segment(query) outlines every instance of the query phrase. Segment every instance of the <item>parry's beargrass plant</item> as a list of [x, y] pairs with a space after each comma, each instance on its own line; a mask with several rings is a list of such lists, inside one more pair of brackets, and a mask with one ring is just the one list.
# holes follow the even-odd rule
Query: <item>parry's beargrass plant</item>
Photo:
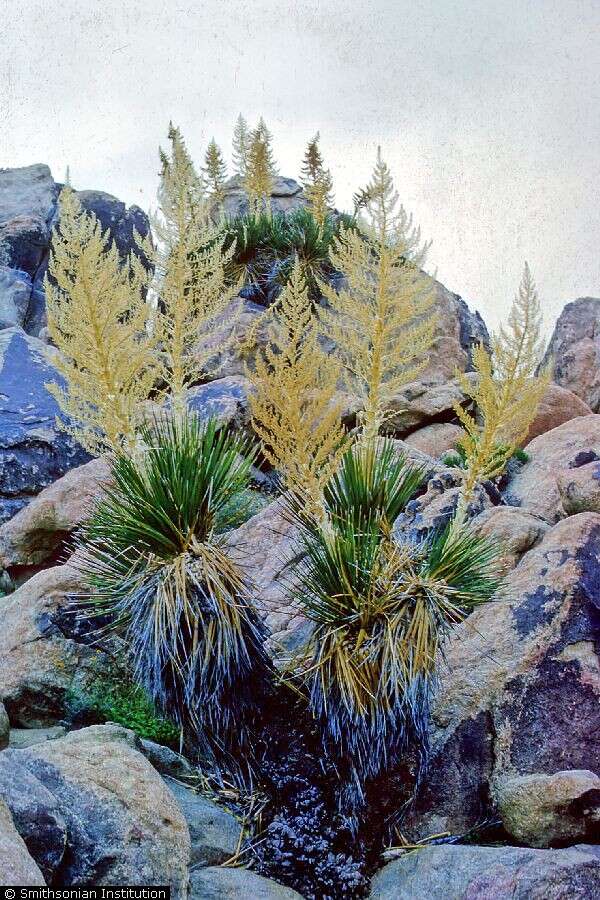
[[113, 483], [79, 536], [76, 560], [90, 587], [81, 604], [81, 613], [98, 622], [99, 637], [108, 632], [123, 636], [135, 681], [145, 690], [159, 711], [174, 718], [193, 741], [197, 739], [203, 752], [216, 756], [244, 740], [245, 723], [271, 667], [264, 650], [264, 630], [253, 609], [251, 586], [227, 554], [222, 537], [231, 520], [232, 502], [246, 491], [252, 455], [243, 441], [217, 429], [214, 421], [204, 425], [196, 418], [161, 419], [140, 432], [146, 451], [142, 459], [120, 454], [114, 459]]
[[522, 280], [511, 308], [507, 326], [503, 326], [493, 338], [491, 353], [480, 343], [473, 352], [473, 362], [477, 378], [474, 384], [463, 374], [458, 375], [463, 391], [473, 402], [477, 412], [474, 416], [459, 404], [455, 404], [455, 411], [465, 431], [459, 442], [461, 454], [464, 459], [464, 481], [453, 528], [459, 528], [467, 516], [468, 505], [479, 482], [501, 476], [508, 461], [518, 450], [535, 418], [539, 405], [550, 379], [549, 371], [537, 372], [545, 350], [541, 335], [542, 314], [536, 288], [529, 267], [525, 264]]
[[342, 810], [355, 815], [364, 802], [365, 783], [381, 773], [414, 743], [425, 760], [429, 708], [439, 650], [451, 629], [479, 604], [489, 600], [498, 584], [498, 548], [466, 527], [451, 539], [449, 528], [420, 542], [397, 542], [392, 524], [423, 481], [423, 473], [409, 466], [390, 443], [380, 440], [351, 449], [324, 491], [327, 517], [320, 520], [307, 516], [305, 506], [292, 494], [287, 501], [300, 532], [298, 552], [290, 581], [290, 595], [314, 624], [301, 671], [311, 707], [322, 729], [327, 749], [347, 772], [348, 782], [341, 796]]

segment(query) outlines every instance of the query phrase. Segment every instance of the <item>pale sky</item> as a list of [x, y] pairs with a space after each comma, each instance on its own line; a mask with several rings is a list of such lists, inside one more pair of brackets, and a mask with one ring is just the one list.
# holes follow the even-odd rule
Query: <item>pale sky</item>
[[600, 0], [372, 0], [360, 3], [355, 0], [206, 0], [197, 3], [126, 0], [0, 0], [0, 168], [46, 162], [60, 181], [68, 164], [75, 189], [100, 189], [148, 209], [154, 202], [158, 172], [157, 145], [164, 141], [169, 118], [179, 125], [198, 164], [213, 134], [229, 159], [232, 127], [240, 110], [252, 124], [262, 114], [272, 130], [280, 173], [297, 178], [306, 141], [319, 129], [323, 154], [334, 175], [337, 206], [349, 208], [352, 192], [369, 179], [378, 143], [392, 170], [403, 202], [433, 244], [429, 263], [447, 287], [463, 296], [493, 326], [506, 314], [527, 258], [537, 280], [550, 328], [565, 302], [584, 295], [600, 296]]

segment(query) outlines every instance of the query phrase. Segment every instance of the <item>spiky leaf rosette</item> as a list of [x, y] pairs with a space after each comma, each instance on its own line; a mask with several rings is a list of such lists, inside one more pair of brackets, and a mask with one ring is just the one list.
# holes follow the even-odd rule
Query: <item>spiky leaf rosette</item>
[[[327, 747], [350, 777], [341, 798], [347, 812], [356, 813], [364, 801], [364, 784], [383, 771], [414, 742], [425, 759], [429, 705], [434, 682], [436, 660], [447, 633], [476, 605], [489, 599], [498, 584], [496, 565], [498, 554], [494, 545], [466, 529], [449, 540], [448, 530], [417, 543], [398, 544], [391, 535], [393, 519], [411, 497], [423, 476], [410, 472], [403, 460], [392, 466], [390, 483], [386, 483], [387, 446], [351, 451], [325, 494], [331, 513], [326, 523], [308, 519], [297, 506], [296, 519], [302, 530], [290, 592], [315, 627], [307, 648], [302, 673], [313, 711], [322, 728]], [[379, 461], [370, 454], [383, 454]]]
[[222, 750], [243, 741], [244, 723], [254, 698], [268, 676], [269, 662], [264, 649], [264, 629], [252, 607], [251, 587], [226, 553], [221, 534], [227, 526], [233, 500], [246, 490], [252, 457], [243, 441], [218, 430], [214, 422], [203, 425], [197, 418], [161, 419], [141, 433], [147, 450], [141, 460], [118, 454], [113, 463], [113, 483], [82, 530], [75, 558], [90, 587], [81, 604], [83, 614], [98, 621], [99, 635], [115, 632], [124, 637], [136, 681], [145, 688], [156, 705], [197, 737], [204, 752]]

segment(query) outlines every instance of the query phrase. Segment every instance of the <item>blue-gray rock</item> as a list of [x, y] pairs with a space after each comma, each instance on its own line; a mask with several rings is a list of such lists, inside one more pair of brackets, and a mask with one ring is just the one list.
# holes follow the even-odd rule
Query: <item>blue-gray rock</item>
[[38, 340], [27, 335], [19, 328], [0, 330], [0, 522], [5, 521], [21, 509], [30, 498], [70, 469], [89, 460], [89, 456], [71, 437], [58, 430], [55, 419], [60, 409], [45, 387], [46, 382], [57, 379], [57, 374], [44, 355], [44, 345]]
[[261, 876], [245, 868], [230, 868], [210, 867], [191, 871], [189, 900], [243, 900], [288, 900], [302, 900], [302, 896], [295, 891], [276, 882]]
[[[48, 166], [40, 164], [14, 169], [0, 169], [0, 265], [12, 270], [13, 274], [3, 276], [11, 283], [4, 285], [0, 276], [0, 328], [21, 325], [28, 334], [38, 335], [46, 324], [44, 282], [47, 271], [52, 230], [57, 221], [59, 196], [62, 185], [54, 181]], [[127, 207], [115, 197], [102, 191], [77, 191], [83, 209], [96, 215], [104, 230], [108, 229], [123, 259], [131, 252], [139, 252], [134, 239], [134, 229], [145, 237], [149, 231], [149, 220], [138, 206]]]
[[594, 412], [600, 412], [600, 298], [584, 297], [567, 304], [558, 318], [541, 367], [551, 366], [553, 380], [562, 387], [567, 388], [587, 403]]
[[[274, 184], [271, 199], [271, 208], [274, 213], [280, 212], [285, 213], [306, 205], [307, 202], [303, 194], [301, 185], [293, 179], [279, 176], [274, 179]], [[223, 206], [225, 214], [228, 218], [244, 215], [249, 211], [249, 202], [240, 176], [234, 176], [224, 185], [225, 195]]]
[[219, 865], [234, 856], [239, 846], [242, 828], [240, 823], [233, 815], [201, 795], [187, 788], [180, 783], [170, 778], [165, 778], [166, 783], [176, 800], [189, 828], [191, 844], [191, 866], [210, 866]]
[[478, 900], [556, 900], [572, 899], [591, 900], [600, 896], [600, 846], [578, 845], [558, 850], [544, 850], [505, 846], [499, 847], [453, 846], [427, 847], [388, 864], [374, 878], [370, 896], [371, 900]]

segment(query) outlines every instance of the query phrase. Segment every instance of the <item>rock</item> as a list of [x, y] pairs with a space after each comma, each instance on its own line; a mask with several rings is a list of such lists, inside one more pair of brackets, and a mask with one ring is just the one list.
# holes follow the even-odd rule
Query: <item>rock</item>
[[579, 467], [575, 467], [564, 470], [558, 474], [557, 483], [564, 512], [569, 515], [587, 511], [600, 513], [600, 459]]
[[[389, 405], [390, 415], [385, 428], [398, 437], [409, 435], [436, 419], [454, 417], [454, 403], [463, 404], [467, 399], [457, 379], [442, 380], [443, 374], [428, 380], [424, 374], [418, 381], [405, 385]], [[467, 358], [464, 353], [463, 361], [466, 366]]]
[[175, 778], [185, 779], [197, 775], [197, 771], [185, 757], [165, 746], [146, 739], [140, 738], [138, 748], [146, 757], [157, 771], [164, 775], [169, 775]]
[[430, 900], [436, 898], [447, 900], [564, 900], [578, 898], [587, 900], [597, 896], [600, 885], [600, 847], [581, 845], [558, 850], [544, 850], [501, 846], [497, 847], [457, 846], [446, 845], [425, 848], [388, 864], [373, 878], [370, 900]]
[[438, 458], [443, 456], [448, 451], [456, 449], [460, 437], [464, 434], [464, 430], [458, 425], [451, 423], [434, 423], [425, 426], [412, 433], [405, 438], [405, 443], [412, 447], [422, 451], [432, 457]]
[[10, 722], [4, 704], [0, 702], [0, 750], [2, 750], [9, 745], [10, 737]]
[[[286, 213], [307, 205], [303, 194], [301, 185], [293, 179], [280, 176], [275, 176], [274, 185], [271, 197], [271, 208], [273, 213]], [[222, 206], [226, 217], [231, 218], [244, 215], [249, 211], [248, 199], [240, 176], [233, 176], [224, 186], [225, 196]]]
[[53, 882], [62, 885], [170, 885], [172, 898], [185, 898], [190, 856], [190, 841], [186, 823], [173, 796], [146, 758], [135, 749], [136, 741], [132, 732], [118, 726], [95, 726], [72, 732], [59, 740], [49, 741], [21, 751], [5, 751], [9, 767], [18, 764], [58, 801], [66, 827], [66, 847], [64, 855], [52, 874]]
[[489, 336], [485, 325], [479, 313], [472, 313], [463, 299], [449, 290], [442, 284], [434, 279], [433, 284], [435, 294], [434, 311], [437, 317], [433, 345], [428, 356], [427, 367], [418, 379], [427, 383], [435, 382], [442, 383], [453, 378], [457, 370], [462, 372], [470, 370], [472, 348], [477, 343], [489, 344]]
[[201, 419], [216, 418], [222, 427], [243, 428], [249, 424], [250, 418], [248, 395], [251, 390], [251, 385], [247, 378], [240, 375], [231, 375], [191, 389], [188, 398], [188, 405], [191, 410], [198, 413]]
[[179, 782], [166, 778], [166, 783], [176, 800], [189, 828], [191, 844], [191, 866], [216, 866], [233, 857], [240, 846], [242, 827], [233, 815], [201, 795], [183, 786]]
[[536, 438], [524, 447], [529, 458], [505, 489], [505, 498], [509, 504], [522, 507], [530, 513], [551, 523], [556, 522], [563, 514], [558, 478], [561, 472], [567, 469], [581, 452], [590, 451], [600, 454], [600, 415], [588, 415], [573, 419]]
[[55, 214], [58, 188], [53, 179], [49, 168], [45, 165], [34, 165], [21, 168], [0, 170], [0, 240], [9, 252], [9, 264], [12, 268], [24, 270], [33, 280], [37, 271], [47, 254], [53, 218]]
[[15, 592], [0, 599], [0, 696], [14, 725], [27, 728], [51, 726], [68, 716], [69, 695], [74, 692], [83, 692], [89, 680], [99, 676], [109, 668], [108, 657], [97, 649], [65, 635], [64, 608], [67, 597], [82, 590], [81, 578], [68, 564], [43, 571], [34, 576]]
[[64, 736], [66, 733], [66, 727], [59, 725], [42, 728], [13, 728], [10, 730], [8, 746], [12, 749], [24, 749], [49, 740], [54, 740]]
[[[47, 271], [51, 234], [57, 219], [59, 193], [62, 186], [54, 181], [47, 165], [33, 165], [22, 168], [0, 170], [0, 246], [4, 251], [0, 256], [0, 265], [8, 267], [8, 273], [0, 277], [0, 328], [19, 324], [31, 335], [39, 335], [46, 326], [44, 282]], [[77, 195], [84, 209], [97, 215], [103, 229], [109, 229], [122, 258], [133, 252], [139, 253], [134, 237], [134, 228], [144, 237], [149, 231], [148, 217], [136, 205], [129, 208], [112, 196], [99, 191], [78, 191]]]
[[561, 386], [570, 390], [590, 406], [594, 412], [600, 412], [600, 299], [585, 297], [576, 300], [566, 305], [559, 317], [552, 335], [542, 367], [551, 362], [553, 380]]
[[538, 407], [536, 415], [523, 442], [524, 446], [536, 437], [549, 431], [575, 418], [592, 414], [591, 408], [573, 392], [552, 382], [547, 387]]
[[25, 272], [18, 270], [12, 269], [0, 264], [0, 329], [8, 328], [16, 326], [23, 327], [29, 306], [32, 289], [31, 277]]
[[0, 800], [0, 885], [45, 886], [45, 882], [40, 870], [28, 852], [25, 844], [15, 828], [8, 807]]
[[472, 521], [474, 525], [480, 533], [498, 542], [502, 550], [504, 561], [509, 569], [514, 568], [525, 553], [540, 542], [550, 527], [546, 522], [516, 507], [496, 506], [483, 512]]
[[[206, 364], [207, 372], [219, 378], [230, 376], [245, 376], [248, 366], [252, 367], [257, 352], [263, 351], [269, 342], [269, 328], [273, 324], [265, 321], [259, 324], [259, 320], [265, 313], [265, 307], [242, 297], [236, 297], [226, 309], [222, 316], [217, 320], [215, 330], [203, 337], [199, 342], [198, 349], [204, 353], [215, 348], [214, 354]], [[253, 328], [253, 342], [247, 341]], [[225, 343], [225, 350], [218, 348]]]
[[[598, 615], [600, 608], [600, 514], [584, 513], [565, 519], [548, 531], [541, 542], [527, 553], [504, 581], [494, 600], [476, 609], [447, 642], [440, 671], [440, 688], [433, 707], [432, 746], [429, 768], [415, 803], [402, 825], [403, 833], [419, 839], [445, 830], [458, 835], [497, 816], [491, 787], [509, 777], [550, 775], [567, 770], [585, 770], [600, 775], [597, 735], [600, 729], [600, 663], [596, 647]], [[587, 826], [584, 809], [569, 812], [577, 820], [574, 824], [583, 834]]]
[[57, 375], [45, 357], [43, 344], [16, 327], [0, 331], [0, 522], [5, 521], [20, 510], [30, 498], [71, 469], [87, 461], [90, 457], [71, 437], [57, 429], [55, 420], [60, 409], [46, 389], [45, 383], [56, 379]]
[[293, 555], [297, 532], [296, 528], [284, 514], [280, 501], [275, 501], [226, 537], [226, 545], [233, 557], [252, 580], [256, 588], [256, 599], [257, 607], [271, 633], [272, 644], [280, 650], [284, 648], [290, 650], [307, 635], [308, 622], [298, 608], [287, 601], [282, 580], [285, 563]]
[[229, 900], [229, 898], [245, 898], [245, 900], [303, 900], [300, 894], [293, 890], [244, 868], [228, 868], [210, 867], [192, 871], [190, 882], [190, 900]]
[[95, 502], [103, 490], [110, 482], [110, 465], [104, 458], [97, 458], [71, 471], [43, 490], [12, 518], [0, 527], [0, 565], [7, 569], [17, 566], [37, 566], [52, 557], [90, 513]]
[[94, 214], [100, 223], [102, 230], [108, 231], [117, 248], [122, 259], [126, 259], [129, 253], [138, 251], [136, 255], [143, 257], [134, 238], [135, 230], [143, 238], [147, 236], [150, 230], [149, 220], [146, 214], [136, 205], [127, 208], [125, 204], [110, 194], [100, 191], [85, 190], [77, 192], [77, 198], [86, 212]]
[[67, 848], [67, 826], [61, 811], [61, 798], [52, 793], [26, 767], [19, 762], [22, 758], [20, 751], [9, 750], [0, 755], [0, 798], [10, 809], [15, 827], [24, 841], [30, 854], [40, 868], [45, 879], [50, 884], [55, 872], [61, 864]]
[[536, 847], [546, 847], [593, 840], [600, 832], [600, 778], [594, 773], [584, 770], [561, 771], [550, 775], [538, 774], [508, 777], [494, 786], [494, 793], [504, 828], [514, 838], [521, 843]]

